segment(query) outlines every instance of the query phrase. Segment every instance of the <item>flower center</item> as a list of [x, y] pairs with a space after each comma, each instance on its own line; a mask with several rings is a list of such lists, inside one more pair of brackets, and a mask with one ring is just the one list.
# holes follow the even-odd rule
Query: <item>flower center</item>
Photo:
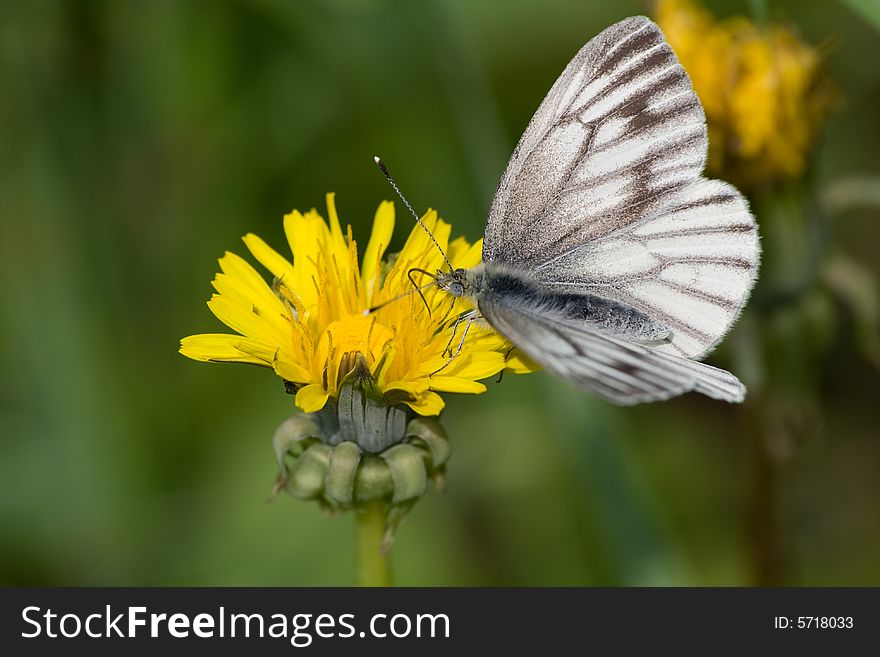
[[346, 353], [359, 353], [363, 354], [371, 371], [375, 364], [381, 357], [388, 343], [393, 337], [393, 333], [377, 321], [375, 316], [365, 316], [357, 314], [348, 316], [330, 323], [322, 334], [317, 348], [318, 363], [324, 363], [325, 381], [325, 388], [329, 391], [335, 390], [340, 379], [349, 372], [340, 370], [340, 364]]

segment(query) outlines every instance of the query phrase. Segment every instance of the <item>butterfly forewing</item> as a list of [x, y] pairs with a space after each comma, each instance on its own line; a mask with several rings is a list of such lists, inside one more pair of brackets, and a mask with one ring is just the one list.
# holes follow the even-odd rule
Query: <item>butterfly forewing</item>
[[676, 192], [701, 174], [705, 162], [707, 143], [704, 114], [686, 74], [656, 24], [643, 17], [634, 17], [613, 25], [595, 37], [573, 59], [545, 98], [523, 135], [500, 182], [490, 212], [484, 243], [484, 260], [533, 267], [587, 241], [600, 238], [652, 214]]

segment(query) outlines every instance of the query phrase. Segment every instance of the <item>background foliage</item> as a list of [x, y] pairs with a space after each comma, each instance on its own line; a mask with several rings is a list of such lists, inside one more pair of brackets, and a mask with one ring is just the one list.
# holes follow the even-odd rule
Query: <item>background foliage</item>
[[[292, 208], [322, 207], [324, 192], [335, 190], [341, 215], [363, 242], [377, 203], [392, 194], [370, 158], [381, 153], [417, 207], [433, 206], [471, 239], [480, 235], [494, 186], [524, 125], [569, 58], [587, 39], [617, 19], [646, 10], [641, 3], [371, 0], [192, 2], [5, 2], [0, 9], [0, 199], [0, 309], [0, 583], [22, 585], [342, 585], [354, 582], [351, 516], [324, 518], [315, 506], [284, 498], [265, 504], [276, 471], [270, 441], [273, 430], [294, 408], [274, 377], [255, 368], [197, 365], [175, 353], [180, 336], [221, 328], [205, 307], [216, 258], [229, 249], [244, 253], [239, 237], [250, 230], [282, 249], [281, 216]], [[808, 363], [820, 385], [815, 418], [769, 487], [763, 484], [746, 412], [696, 396], [623, 411], [586, 397], [544, 374], [506, 378], [483, 396], [451, 398], [443, 420], [456, 445], [445, 495], [429, 494], [402, 525], [393, 555], [396, 580], [405, 585], [746, 584], [762, 581], [767, 550], [779, 553], [772, 581], [793, 584], [880, 584], [880, 464], [878, 372], [860, 356], [843, 315], [825, 357]], [[809, 183], [814, 196], [838, 201], [855, 187], [858, 198], [835, 215], [834, 240], [877, 272], [880, 77], [875, 56], [880, 38], [869, 18], [838, 2], [772, 1], [768, 15], [797, 23], [807, 41], [827, 45], [827, 66], [843, 98], [819, 145]], [[751, 2], [710, 1], [717, 14], [748, 13]], [[398, 247], [410, 225], [399, 210]], [[726, 350], [713, 363], [733, 365]]]

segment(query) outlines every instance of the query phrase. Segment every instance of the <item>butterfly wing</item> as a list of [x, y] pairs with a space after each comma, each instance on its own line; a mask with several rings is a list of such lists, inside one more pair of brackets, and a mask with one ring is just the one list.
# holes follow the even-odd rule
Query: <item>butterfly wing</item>
[[704, 113], [687, 76], [658, 27], [646, 17], [632, 17], [611, 26], [592, 39], [573, 58], [538, 109], [517, 146], [496, 191], [486, 229], [483, 251], [485, 261], [503, 261], [531, 268], [567, 250], [631, 224], [660, 208], [675, 191], [701, 175], [708, 149]]
[[721, 181], [700, 178], [687, 186], [658, 214], [614, 234], [585, 243], [533, 269], [531, 275], [549, 288], [567, 292], [581, 291], [599, 295], [637, 309], [671, 330], [671, 341], [656, 349], [685, 357], [700, 358], [713, 348], [735, 321], [744, 305], [757, 273], [759, 246], [755, 223], [742, 196], [730, 185]]
[[701, 177], [707, 151], [705, 116], [688, 78], [658, 27], [647, 18], [634, 16], [608, 28], [583, 47], [556, 82], [526, 130], [500, 182], [489, 217], [483, 251], [484, 260], [516, 267], [549, 286], [598, 294], [638, 309], [672, 329], [672, 342], [657, 349], [686, 357], [702, 357], [720, 340], [741, 310], [756, 277], [759, 249], [756, 228], [744, 198], [730, 185]]
[[616, 404], [626, 405], [663, 400], [693, 391], [728, 402], [742, 402], [746, 389], [737, 378], [728, 372], [705, 364], [661, 352], [649, 347], [633, 343], [554, 318], [529, 307], [512, 307], [499, 302], [479, 302], [480, 312], [501, 333], [533, 359], [550, 371], [580, 387]]

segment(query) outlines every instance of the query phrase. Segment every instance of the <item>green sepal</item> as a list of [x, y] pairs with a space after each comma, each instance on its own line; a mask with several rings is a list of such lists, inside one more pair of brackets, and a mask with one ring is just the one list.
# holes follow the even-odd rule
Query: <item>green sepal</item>
[[430, 455], [429, 469], [434, 469], [442, 468], [451, 456], [451, 447], [445, 430], [436, 418], [426, 417], [417, 417], [410, 421], [407, 426], [406, 437], [417, 446], [419, 441], [424, 444]]
[[351, 505], [353, 501], [353, 492], [356, 473], [361, 460], [361, 450], [354, 442], [343, 442], [333, 448], [330, 453], [329, 468], [325, 478], [324, 487], [324, 494], [330, 502], [346, 506]]
[[392, 496], [394, 485], [389, 467], [385, 461], [377, 456], [365, 454], [357, 471], [354, 488], [355, 503], [367, 502]]
[[392, 446], [379, 455], [388, 465], [394, 486], [391, 503], [396, 504], [421, 497], [426, 492], [427, 484], [427, 474], [424, 459], [424, 451], [412, 445], [402, 443]]
[[315, 443], [307, 447], [303, 452], [291, 465], [287, 476], [286, 489], [290, 494], [301, 499], [312, 499], [320, 497], [324, 492], [326, 476], [329, 470], [331, 448], [321, 443]]
[[284, 421], [275, 432], [273, 439], [273, 445], [277, 461], [282, 474], [286, 474], [286, 458], [288, 454], [295, 457], [299, 455], [306, 446], [301, 443], [309, 438], [321, 438], [322, 434], [316, 421], [307, 414], [296, 414]]

